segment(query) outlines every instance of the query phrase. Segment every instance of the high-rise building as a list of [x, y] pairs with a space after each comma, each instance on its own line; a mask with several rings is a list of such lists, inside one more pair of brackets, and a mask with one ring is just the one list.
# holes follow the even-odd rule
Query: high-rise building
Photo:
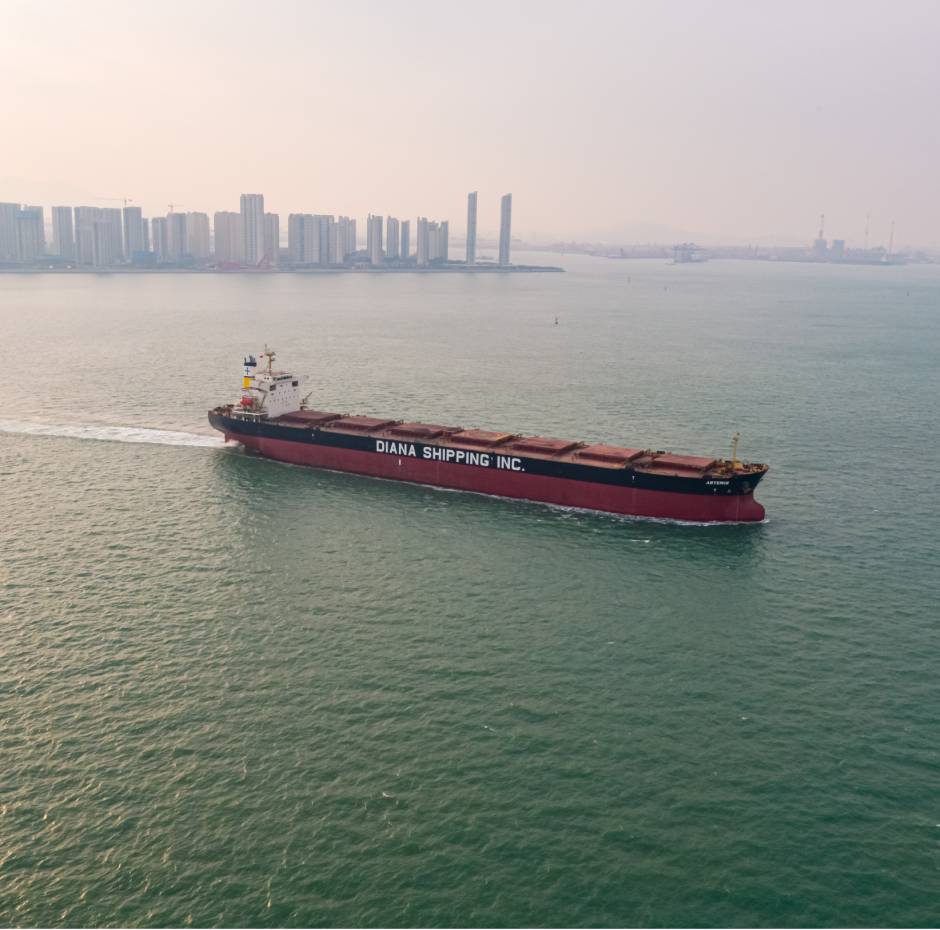
[[406, 220], [401, 223], [400, 236], [400, 257], [403, 261], [409, 258], [410, 250], [410, 221]]
[[298, 264], [320, 264], [320, 230], [321, 226], [320, 217], [310, 214], [290, 214], [288, 222], [288, 253], [290, 262]]
[[466, 263], [474, 266], [476, 258], [476, 238], [477, 216], [477, 192], [470, 192], [468, 196], [466, 243]]
[[241, 194], [240, 209], [242, 224], [243, 245], [242, 247], [243, 261], [250, 265], [257, 265], [263, 261], [265, 253], [264, 232], [264, 199], [262, 194]]
[[280, 238], [279, 215], [272, 213], [264, 213], [264, 261], [272, 265], [277, 265], [279, 260]]
[[346, 235], [345, 224], [335, 221], [330, 215], [328, 226], [328, 262], [335, 265], [343, 263], [345, 256], [345, 241]]
[[512, 193], [504, 195], [501, 199], [501, 213], [500, 228], [499, 251], [499, 265], [510, 265], [511, 230]]
[[328, 242], [324, 243], [325, 224], [322, 216], [310, 214], [305, 221], [305, 254], [309, 257], [305, 260], [311, 263], [320, 265], [324, 263], [324, 253], [328, 253]]
[[383, 216], [369, 215], [368, 222], [368, 247], [370, 263], [373, 265], [381, 265], [383, 257]]
[[123, 253], [123, 222], [121, 210], [116, 208], [101, 208], [85, 206], [74, 207], [76, 255], [77, 264], [98, 267], [106, 267], [120, 261]]
[[148, 253], [151, 251], [150, 222], [147, 218], [143, 218], [141, 222], [142, 238], [143, 252]]
[[366, 224], [366, 249], [367, 255], [371, 258], [373, 247], [374, 228], [373, 221], [373, 215], [368, 213]]
[[329, 234], [332, 216], [315, 214], [312, 218], [310, 240], [311, 261], [320, 265], [325, 265], [329, 263]]
[[140, 253], [146, 250], [143, 239], [143, 221], [141, 208], [132, 206], [124, 206], [123, 211], [123, 221], [124, 249], [125, 255], [130, 261], [136, 253]]
[[288, 250], [291, 263], [326, 265], [343, 263], [347, 253], [346, 246], [348, 235], [348, 218], [342, 216], [337, 223], [332, 215], [291, 214], [289, 218], [288, 233]]
[[107, 264], [113, 264], [122, 261], [125, 256], [124, 249], [124, 228], [122, 212], [121, 208], [102, 208], [100, 212], [100, 220], [108, 224], [110, 240], [108, 250], [111, 257]]
[[429, 259], [429, 226], [427, 218], [419, 217], [417, 221], [417, 245], [416, 260], [418, 266], [424, 266], [428, 265]]
[[325, 217], [315, 214], [309, 216], [306, 222], [306, 239], [309, 262], [320, 265], [325, 264], [328, 259], [329, 248], [328, 235], [328, 223]]
[[91, 227], [91, 236], [93, 259], [93, 265], [100, 267], [106, 267], [119, 262], [119, 256], [114, 252], [115, 242], [112, 217], [102, 217], [103, 210], [99, 213], [99, 218], [94, 220]]
[[24, 263], [36, 262], [45, 255], [45, 234], [43, 208], [39, 206], [23, 206], [18, 212], [16, 220], [17, 226], [17, 261]]
[[154, 217], [151, 221], [152, 250], [155, 256], [156, 262], [165, 262], [170, 260], [169, 256], [170, 252], [167, 217]]
[[288, 216], [288, 261], [293, 264], [298, 264], [303, 263], [304, 243], [304, 224], [305, 214], [290, 213]]
[[167, 241], [167, 251], [164, 260], [176, 263], [181, 262], [189, 253], [189, 246], [187, 236], [187, 229], [186, 214], [179, 212], [171, 212], [166, 215]]
[[355, 220], [345, 216], [340, 216], [337, 222], [337, 256], [339, 256], [341, 246], [342, 258], [338, 258], [338, 262], [345, 262], [346, 258], [355, 251]]
[[429, 221], [424, 217], [419, 217], [417, 223], [417, 246], [416, 261], [418, 266], [425, 266], [431, 263], [447, 262], [448, 258], [449, 244], [449, 221]]
[[386, 256], [390, 259], [398, 259], [400, 252], [400, 242], [399, 238], [400, 224], [398, 219], [393, 217], [388, 217], [386, 223]]
[[19, 211], [19, 203], [0, 203], [0, 262], [16, 262], [17, 250], [17, 218]]
[[209, 258], [210, 252], [210, 238], [209, 219], [207, 214], [203, 212], [188, 212], [186, 216], [186, 241], [188, 254], [198, 261], [203, 262]]
[[217, 262], [226, 263], [240, 263], [243, 259], [243, 239], [241, 214], [236, 212], [224, 211], [215, 213], [213, 218], [214, 240], [214, 254]]
[[75, 259], [75, 243], [72, 208], [65, 206], [53, 206], [52, 211], [53, 243], [54, 252], [62, 259], [70, 261]]
[[98, 208], [84, 206], [74, 207], [75, 258], [78, 264], [91, 266], [95, 264], [93, 228], [93, 224], [97, 217]]

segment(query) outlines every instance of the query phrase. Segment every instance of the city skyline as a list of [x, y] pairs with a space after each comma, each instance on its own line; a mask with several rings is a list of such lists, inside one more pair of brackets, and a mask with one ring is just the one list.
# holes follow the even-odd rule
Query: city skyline
[[[96, 268], [128, 265], [139, 268], [163, 267], [270, 268], [289, 266], [411, 267], [437, 265], [476, 266], [476, 191], [468, 194], [467, 261], [450, 260], [450, 221], [417, 217], [416, 252], [411, 256], [410, 221], [370, 213], [365, 220], [365, 248], [361, 250], [355, 217], [291, 212], [288, 216], [286, 249], [282, 238], [280, 214], [266, 211], [263, 193], [241, 193], [238, 211], [216, 211], [211, 218], [205, 211], [178, 211], [172, 203], [164, 216], [146, 217], [130, 198], [124, 198], [124, 208], [53, 205], [49, 224], [43, 206], [0, 201], [0, 266], [33, 266], [52, 260], [57, 267]], [[511, 269], [507, 202], [511, 211], [511, 193], [502, 197], [499, 265]]]

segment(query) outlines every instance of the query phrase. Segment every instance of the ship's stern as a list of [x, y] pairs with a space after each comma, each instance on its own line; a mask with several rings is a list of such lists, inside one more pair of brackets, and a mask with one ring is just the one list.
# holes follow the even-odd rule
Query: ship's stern
[[229, 441], [231, 437], [228, 428], [228, 415], [230, 412], [230, 408], [222, 407], [217, 407], [208, 411], [208, 421], [211, 427], [223, 433], [225, 440]]

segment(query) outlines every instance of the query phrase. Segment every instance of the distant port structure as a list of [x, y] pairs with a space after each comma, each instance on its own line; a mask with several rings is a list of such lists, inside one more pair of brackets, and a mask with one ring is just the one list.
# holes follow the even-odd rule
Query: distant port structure
[[530, 250], [542, 249], [564, 253], [591, 255], [611, 259], [663, 259], [677, 265], [696, 264], [715, 259], [730, 259], [858, 265], [894, 266], [912, 263], [940, 263], [940, 253], [923, 249], [904, 248], [895, 250], [895, 222], [884, 223], [885, 244], [870, 247], [871, 225], [871, 214], [865, 216], [864, 243], [862, 247], [852, 245], [844, 238], [826, 239], [826, 217], [821, 213], [816, 234], [809, 245], [714, 245], [702, 246], [690, 241], [670, 245], [654, 242], [628, 245], [582, 242], [555, 242], [546, 246], [533, 243], [526, 246]]
[[673, 264], [680, 264], [699, 263], [708, 260], [704, 250], [695, 244], [690, 242], [685, 242], [673, 246]]
[[287, 218], [287, 243], [281, 239], [281, 215], [266, 211], [263, 193], [242, 193], [237, 211], [218, 211], [212, 215], [199, 211], [182, 212], [180, 203], [170, 203], [166, 215], [146, 218], [131, 197], [101, 198], [100, 202], [118, 200], [123, 206], [53, 206], [48, 230], [43, 207], [10, 202], [0, 203], [0, 271], [38, 271], [345, 272], [507, 272], [562, 271], [554, 266], [514, 264], [510, 260], [512, 195], [505, 194], [500, 201], [499, 262], [477, 257], [477, 190], [467, 195], [466, 250], [464, 260], [451, 259], [449, 220], [419, 216], [414, 220], [369, 213], [365, 221], [365, 242], [361, 241], [355, 216], [291, 212]]
[[818, 233], [809, 251], [802, 256], [789, 254], [781, 256], [781, 260], [839, 263], [845, 264], [890, 265], [906, 264], [909, 259], [909, 255], [894, 253], [894, 243], [895, 223], [891, 223], [887, 247], [869, 248], [870, 222], [870, 215], [866, 215], [864, 248], [848, 248], [845, 239], [833, 239], [829, 241], [825, 238], [825, 214], [820, 214]]

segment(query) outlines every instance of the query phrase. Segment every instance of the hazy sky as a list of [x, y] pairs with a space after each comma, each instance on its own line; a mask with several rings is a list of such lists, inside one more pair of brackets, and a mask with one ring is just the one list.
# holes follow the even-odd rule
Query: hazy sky
[[892, 218], [897, 222], [896, 245], [940, 246], [940, 2], [641, 2], [495, 3], [461, 0], [382, 2], [129, 2], [0, 0], [0, 200], [73, 204], [99, 197], [132, 197], [148, 215], [165, 213], [170, 202], [185, 210], [237, 209], [240, 192], [261, 191], [269, 210], [364, 215], [368, 212], [450, 219], [455, 235], [464, 232], [466, 191], [479, 189], [481, 231], [498, 228], [498, 196], [514, 192], [514, 233], [635, 241], [690, 234], [704, 241], [808, 241], [825, 211], [828, 235], [860, 245], [870, 210], [872, 245], [886, 240]]

